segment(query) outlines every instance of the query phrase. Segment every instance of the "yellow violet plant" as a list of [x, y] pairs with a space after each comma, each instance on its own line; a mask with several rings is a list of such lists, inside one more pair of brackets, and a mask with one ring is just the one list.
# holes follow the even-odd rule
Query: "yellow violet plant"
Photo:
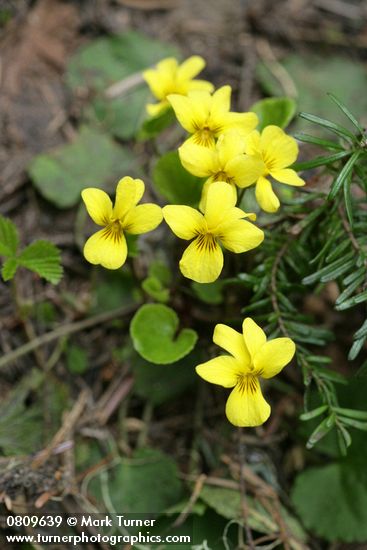
[[254, 214], [247, 214], [235, 206], [236, 200], [230, 187], [224, 182], [214, 182], [208, 190], [205, 208], [202, 213], [195, 209], [184, 205], [171, 205], [163, 207], [163, 215], [165, 220], [175, 234], [180, 238], [186, 240], [193, 240], [184, 253], [180, 261], [180, 269], [183, 275], [188, 278], [200, 283], [209, 283], [215, 281], [219, 276], [223, 267], [223, 253], [219, 242], [228, 250], [238, 254], [253, 249], [260, 245], [264, 238], [263, 231], [243, 218], [255, 219]]
[[206, 198], [208, 190], [211, 184], [216, 181], [221, 181], [226, 182], [230, 186], [234, 200], [237, 201], [237, 192], [236, 187], [243, 188], [250, 186], [259, 178], [263, 170], [263, 161], [256, 156], [244, 155], [246, 144], [245, 138], [236, 131], [232, 131], [221, 135], [218, 140], [214, 149], [212, 149], [188, 142], [184, 143], [178, 150], [182, 164], [190, 173], [196, 176], [207, 178], [202, 191], [201, 208], [205, 206]]
[[[258, 248], [264, 242], [264, 231], [255, 223], [257, 214], [245, 212], [240, 206], [243, 191], [256, 184], [256, 197], [262, 209], [267, 212], [276, 212], [280, 204], [271, 186], [270, 177], [287, 185], [300, 186], [305, 183], [290, 166], [294, 163], [298, 154], [297, 142], [279, 127], [272, 125], [265, 127], [261, 133], [256, 128], [259, 121], [255, 112], [231, 112], [231, 86], [225, 85], [214, 91], [214, 86], [209, 82], [195, 78], [205, 66], [205, 62], [200, 56], [193, 56], [180, 64], [173, 58], [164, 59], [153, 68], [144, 71], [143, 76], [158, 102], [147, 106], [148, 114], [156, 116], [171, 108], [189, 136], [174, 155], [174, 161], [181, 164], [165, 175], [165, 189], [170, 186], [168, 197], [174, 198], [162, 208], [156, 204], [138, 204], [145, 191], [143, 180], [125, 176], [118, 182], [114, 204], [102, 189], [90, 188], [82, 190], [82, 198], [92, 220], [102, 228], [87, 239], [84, 248], [84, 255], [88, 262], [113, 270], [123, 267], [128, 253], [125, 234], [142, 234], [155, 229], [163, 219], [178, 238], [190, 242], [183, 252], [178, 264], [182, 275], [197, 284], [210, 284], [218, 280], [224, 267], [224, 251], [238, 255]], [[276, 338], [267, 342], [264, 331], [248, 317], [243, 324], [243, 335], [223, 324], [216, 325], [213, 341], [231, 354], [209, 360], [196, 368], [198, 374], [207, 381], [234, 388], [227, 402], [226, 413], [230, 422], [237, 426], [258, 426], [266, 421], [270, 414], [270, 407], [262, 396], [259, 379], [275, 376], [293, 357], [296, 347], [290, 338]], [[185, 333], [175, 341], [167, 341], [167, 334], [177, 334], [176, 313], [159, 303], [159, 315], [172, 322], [169, 330], [157, 327], [151, 312], [156, 309], [154, 304], [143, 304], [132, 323], [134, 347], [145, 359], [157, 364], [165, 364], [188, 353], [196, 341], [197, 335], [192, 329], [185, 329]], [[204, 179], [200, 198], [193, 199], [187, 190], [180, 189], [187, 201], [176, 201], [175, 186], [184, 185], [174, 178], [186, 178], [185, 174]], [[147, 297], [167, 303], [170, 298], [168, 290], [150, 276], [141, 284]], [[139, 339], [139, 327], [146, 314], [153, 323], [143, 339]], [[239, 263], [228, 261], [229, 270]], [[172, 168], [172, 152], [167, 167]], [[155, 347], [154, 354], [148, 347]]]
[[210, 82], [194, 78], [202, 71], [206, 64], [203, 58], [199, 56], [193, 56], [185, 60], [181, 65], [175, 58], [167, 58], [159, 62], [155, 68], [144, 71], [143, 76], [155, 98], [158, 100], [158, 103], [148, 104], [146, 109], [151, 116], [157, 116], [170, 107], [167, 97], [171, 94], [179, 94], [186, 95], [193, 90], [213, 91], [214, 87]]
[[260, 426], [270, 417], [271, 407], [263, 397], [259, 380], [260, 378], [267, 379], [274, 377], [290, 362], [295, 353], [295, 343], [289, 338], [277, 338], [267, 341], [264, 331], [250, 318], [243, 320], [242, 334], [228, 326], [221, 324], [216, 325], [213, 337], [214, 343], [228, 352], [228, 355], [219, 356], [197, 366], [195, 371], [205, 380], [211, 383], [220, 385], [226, 388], [233, 388], [226, 405], [226, 416], [233, 425], [241, 427], [251, 427]]
[[169, 95], [167, 98], [173, 109], [178, 120], [182, 126], [191, 136], [187, 141], [206, 147], [214, 147], [217, 138], [222, 134], [231, 130], [237, 130], [241, 135], [245, 136], [255, 129], [258, 123], [258, 118], [256, 114], [251, 112], [245, 113], [230, 112], [231, 92], [231, 87], [227, 85], [218, 89], [212, 94], [207, 91], [190, 91], [187, 96], [176, 94]]
[[86, 242], [84, 248], [84, 255], [88, 262], [97, 265], [101, 265], [108, 269], [118, 269], [125, 263], [128, 251], [124, 232], [137, 235], [148, 232], [156, 228], [163, 221], [161, 207], [155, 204], [137, 204], [143, 196], [145, 187], [143, 181], [126, 176], [119, 181], [116, 190], [116, 198], [114, 206], [108, 195], [102, 190], [95, 188], [87, 188], [82, 191], [82, 198], [90, 216], [95, 223], [103, 228], [91, 236]]
[[275, 180], [282, 183], [293, 186], [301, 186], [305, 185], [304, 180], [300, 178], [294, 169], [287, 168], [296, 161], [298, 154], [298, 146], [296, 140], [290, 136], [286, 135], [282, 129], [273, 125], [269, 125], [260, 133], [256, 130], [246, 137], [246, 142], [245, 153], [263, 162], [263, 170], [256, 182], [256, 198], [261, 208], [265, 211], [270, 213], [275, 212], [279, 209], [280, 202], [273, 190], [269, 177], [270, 176]]

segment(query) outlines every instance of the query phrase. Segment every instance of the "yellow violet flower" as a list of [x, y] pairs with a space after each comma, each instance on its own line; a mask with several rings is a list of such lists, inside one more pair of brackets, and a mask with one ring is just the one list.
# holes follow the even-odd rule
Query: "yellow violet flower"
[[230, 355], [222, 355], [197, 366], [196, 371], [200, 377], [209, 382], [228, 388], [234, 388], [229, 396], [226, 406], [226, 416], [233, 425], [243, 427], [254, 427], [263, 424], [270, 416], [271, 408], [262, 395], [259, 378], [269, 379], [278, 374], [293, 358], [295, 351], [295, 343], [289, 338], [277, 338], [267, 342], [265, 332], [250, 318], [246, 318], [243, 322], [243, 334], [223, 324], [216, 325], [213, 336], [214, 343], [223, 348]]
[[300, 178], [295, 171], [286, 167], [294, 163], [298, 155], [298, 146], [296, 140], [287, 134], [280, 128], [276, 126], [270, 125], [265, 127], [261, 134], [255, 130], [246, 137], [246, 146], [245, 150], [246, 154], [250, 155], [262, 160], [264, 164], [264, 168], [263, 172], [257, 180], [256, 185], [256, 198], [261, 208], [267, 212], [276, 212], [280, 205], [279, 199], [274, 192], [268, 177], [269, 175], [276, 180], [282, 183], [294, 186], [303, 186], [306, 182]]
[[197, 210], [188, 206], [174, 205], [168, 205], [163, 208], [163, 215], [165, 220], [175, 234], [181, 239], [190, 240], [194, 239], [184, 252], [179, 264], [182, 274], [186, 277], [200, 283], [209, 283], [215, 281], [219, 276], [223, 267], [223, 253], [218, 241], [227, 249], [235, 253], [241, 253], [257, 247], [264, 239], [263, 231], [243, 218], [247, 217], [254, 219], [255, 215], [247, 214], [235, 206], [236, 201], [230, 187], [224, 182], [215, 182], [209, 187], [205, 210], [201, 213]]
[[116, 190], [116, 197], [114, 207], [109, 197], [104, 191], [96, 188], [87, 188], [82, 191], [82, 198], [89, 214], [95, 223], [103, 228], [88, 239], [84, 247], [84, 255], [87, 261], [96, 265], [101, 265], [108, 269], [118, 269], [125, 263], [128, 251], [124, 233], [137, 234], [148, 232], [156, 228], [163, 219], [161, 208], [154, 204], [145, 204], [137, 205], [143, 195], [145, 187], [143, 181], [126, 176], [119, 181]]
[[170, 106], [166, 97], [170, 94], [180, 94], [185, 95], [192, 90], [205, 90], [211, 92], [214, 88], [210, 82], [193, 78], [202, 71], [206, 64], [203, 58], [199, 56], [192, 56], [179, 65], [175, 58], [167, 58], [161, 61], [157, 64], [155, 69], [149, 69], [143, 72], [143, 77], [149, 86], [152, 93], [159, 101], [159, 103], [151, 104], [147, 104], [147, 111], [152, 116], [157, 116]]
[[177, 119], [185, 130], [192, 135], [189, 141], [207, 147], [214, 147], [216, 138], [221, 134], [230, 130], [236, 130], [243, 135], [249, 134], [258, 125], [258, 118], [256, 114], [251, 112], [244, 113], [230, 112], [231, 87], [227, 85], [220, 88], [212, 94], [207, 91], [191, 91], [186, 96], [174, 94], [168, 96], [168, 100], [176, 114]]
[[244, 153], [246, 145], [245, 138], [235, 131], [232, 131], [220, 136], [214, 149], [207, 148], [190, 142], [186, 142], [178, 149], [181, 162], [184, 167], [191, 173], [199, 177], [206, 177], [207, 179], [204, 185], [202, 195], [200, 206], [201, 209], [205, 207], [206, 198], [208, 190], [214, 181], [221, 181], [230, 184], [233, 196], [236, 202], [237, 198], [236, 186], [242, 188], [247, 187], [254, 183], [264, 171], [264, 163], [259, 157], [247, 156]]

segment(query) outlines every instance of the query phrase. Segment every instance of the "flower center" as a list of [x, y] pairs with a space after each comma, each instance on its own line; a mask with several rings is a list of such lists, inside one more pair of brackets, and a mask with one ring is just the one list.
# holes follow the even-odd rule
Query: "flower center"
[[196, 144], [207, 147], [214, 145], [215, 141], [215, 134], [209, 127], [205, 127], [197, 130], [193, 136], [193, 140]]
[[230, 176], [225, 172], [224, 171], [220, 171], [213, 176], [213, 181], [220, 181], [228, 183], [234, 183], [234, 178]]
[[111, 239], [115, 242], [117, 242], [121, 239], [122, 229], [121, 224], [119, 220], [114, 220], [107, 225], [103, 231], [103, 237], [107, 239]]
[[239, 389], [242, 394], [246, 393], [250, 393], [252, 394], [256, 393], [258, 386], [258, 382], [257, 377], [251, 374], [239, 374], [237, 377], [237, 384]]
[[262, 155], [262, 159], [265, 165], [264, 176], [268, 175], [274, 168], [274, 164], [276, 161], [276, 160], [265, 152], [263, 152]]
[[215, 236], [210, 233], [201, 233], [203, 234], [199, 234], [196, 240], [196, 245], [198, 250], [200, 251], [204, 251], [211, 252], [215, 250], [216, 246], [217, 246]]

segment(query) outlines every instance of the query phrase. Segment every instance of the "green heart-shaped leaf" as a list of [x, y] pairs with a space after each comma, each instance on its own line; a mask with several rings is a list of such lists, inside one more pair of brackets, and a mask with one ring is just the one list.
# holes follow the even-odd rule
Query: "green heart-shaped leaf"
[[284, 129], [290, 122], [295, 115], [297, 106], [295, 100], [285, 97], [272, 97], [270, 98], [266, 98], [257, 102], [251, 107], [251, 111], [255, 112], [259, 118], [259, 129], [261, 130], [269, 125], [276, 125]]
[[179, 320], [175, 311], [165, 305], [159, 304], [146, 304], [139, 309], [132, 320], [130, 327], [130, 332], [135, 350], [146, 360], [156, 364], [169, 364], [177, 361], [188, 354], [193, 348], [197, 340], [197, 335], [195, 331], [191, 329], [184, 329], [177, 334]]

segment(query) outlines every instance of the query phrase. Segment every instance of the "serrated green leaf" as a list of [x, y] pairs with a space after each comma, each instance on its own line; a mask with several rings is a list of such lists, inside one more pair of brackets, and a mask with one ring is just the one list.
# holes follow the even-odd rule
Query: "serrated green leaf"
[[250, 110], [256, 113], [259, 118], [259, 125], [258, 129], [261, 131], [268, 125], [275, 125], [285, 129], [288, 125], [295, 115], [297, 105], [294, 99], [286, 97], [273, 97], [263, 99], [253, 104]]
[[345, 460], [344, 462], [336, 463], [327, 466], [309, 469], [297, 476], [292, 492], [292, 499], [296, 509], [304, 524], [307, 528], [329, 541], [364, 542], [367, 538], [367, 482], [365, 464]]
[[59, 249], [53, 244], [47, 241], [40, 240], [31, 244], [24, 249], [18, 257], [18, 264], [23, 266], [30, 270], [35, 272], [42, 277], [54, 284], [56, 284], [60, 281], [63, 272], [61, 264], [60, 253]]
[[14, 276], [16, 272], [18, 266], [18, 262], [16, 258], [12, 257], [10, 257], [3, 264], [1, 272], [3, 280], [6, 281], [11, 280]]
[[18, 247], [19, 241], [19, 237], [17, 228], [11, 220], [0, 215], [0, 255], [9, 256], [15, 255]]
[[34, 184], [43, 197], [60, 208], [68, 208], [80, 202], [80, 192], [87, 187], [102, 187], [107, 191], [114, 191], [117, 182], [123, 174], [136, 175], [136, 161], [132, 152], [118, 145], [107, 135], [98, 130], [88, 127], [82, 127], [78, 137], [71, 143], [63, 146], [51, 152], [36, 156], [30, 165], [29, 171]]
[[141, 307], [135, 315], [130, 325], [130, 332], [135, 350], [146, 360], [158, 364], [169, 364], [177, 361], [188, 354], [194, 347], [197, 340], [197, 334], [194, 330], [186, 328], [177, 334], [179, 324], [179, 320], [175, 311], [165, 305], [159, 304], [146, 304]]
[[167, 153], [160, 158], [156, 164], [153, 171], [153, 180], [154, 186], [158, 192], [172, 204], [179, 204], [193, 206], [197, 206], [200, 199], [204, 179], [194, 176], [185, 170], [180, 161], [177, 151], [173, 151]]

